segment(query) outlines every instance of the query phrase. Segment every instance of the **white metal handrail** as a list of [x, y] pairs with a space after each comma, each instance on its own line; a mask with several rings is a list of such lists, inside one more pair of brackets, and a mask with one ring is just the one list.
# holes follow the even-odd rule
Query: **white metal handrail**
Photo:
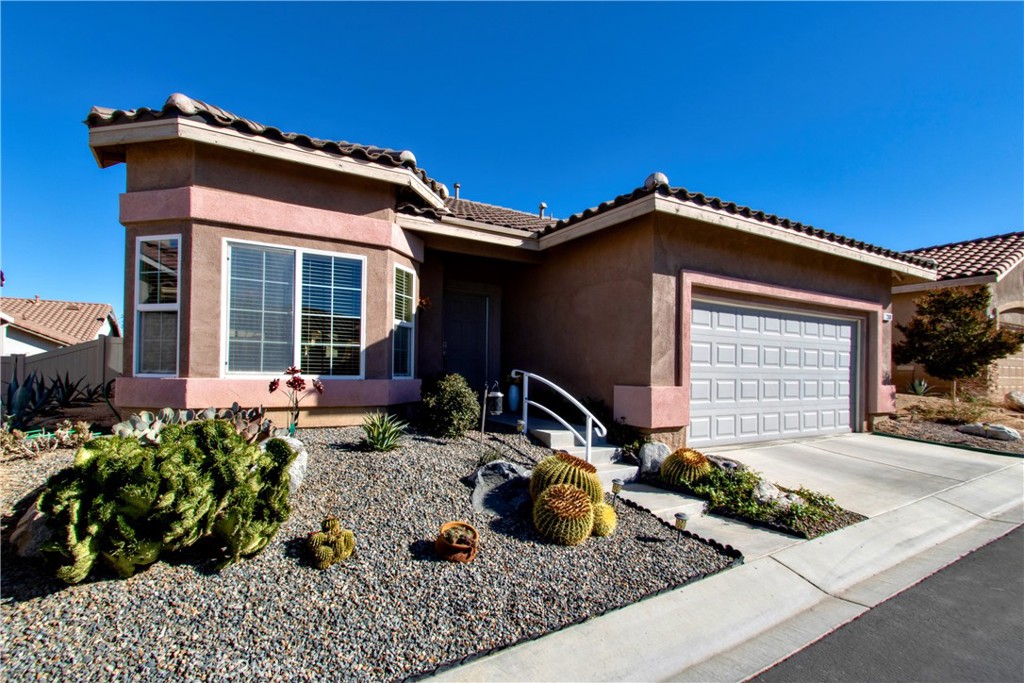
[[[512, 377], [523, 377], [522, 393], [523, 409], [523, 431], [526, 432], [528, 428], [528, 406], [533, 406], [544, 411], [568, 429], [585, 447], [585, 460], [590, 463], [592, 444], [592, 435], [595, 431], [599, 437], [605, 437], [607, 433], [605, 426], [586, 408], [577, 400], [562, 388], [545, 378], [530, 372], [514, 369], [511, 373]], [[583, 413], [586, 418], [585, 437], [565, 420], [548, 408], [529, 399], [529, 382], [531, 378], [544, 384], [559, 393]]]

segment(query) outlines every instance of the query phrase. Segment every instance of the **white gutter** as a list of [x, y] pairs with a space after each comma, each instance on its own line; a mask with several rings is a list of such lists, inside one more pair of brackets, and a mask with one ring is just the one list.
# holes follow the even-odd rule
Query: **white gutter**
[[398, 214], [395, 220], [400, 227], [421, 233], [446, 236], [460, 239], [517, 248], [535, 252], [541, 248], [535, 236], [524, 233], [520, 230], [454, 218], [444, 217], [439, 220], [418, 216], [412, 216], [405, 214]]
[[277, 142], [252, 134], [245, 134], [230, 128], [213, 128], [204, 123], [178, 117], [151, 121], [103, 126], [90, 128], [89, 143], [98, 164], [103, 165], [98, 149], [105, 147], [177, 139], [183, 139], [328, 170], [382, 181], [410, 188], [433, 208], [444, 208], [444, 202], [416, 175], [406, 168], [390, 168], [346, 157], [341, 157], [323, 151], [303, 148], [290, 143]]

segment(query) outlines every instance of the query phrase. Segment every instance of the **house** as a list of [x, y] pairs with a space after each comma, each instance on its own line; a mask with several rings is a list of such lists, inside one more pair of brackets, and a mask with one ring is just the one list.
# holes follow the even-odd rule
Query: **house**
[[[991, 298], [991, 315], [997, 319], [999, 326], [1024, 332], [1024, 231], [911, 250], [907, 254], [935, 261], [939, 279], [926, 283], [900, 283], [893, 287], [893, 310], [895, 321], [904, 324], [912, 318], [916, 310], [915, 301], [925, 293], [940, 288], [959, 286], [988, 288]], [[993, 363], [984, 379], [993, 395], [1000, 397], [1011, 391], [1024, 391], [1024, 350]], [[905, 388], [915, 378], [926, 379], [928, 384], [939, 389], [949, 389], [948, 383], [931, 377], [913, 363], [895, 367], [894, 379], [898, 387]], [[894, 330], [894, 343], [902, 338], [902, 334]]]
[[3, 297], [0, 301], [0, 356], [23, 354], [29, 356], [97, 339], [102, 335], [120, 337], [120, 329], [112, 307], [108, 304], [61, 301], [37, 298], [21, 298]]
[[673, 443], [716, 445], [869, 429], [871, 418], [894, 409], [889, 362], [892, 284], [935, 280], [933, 263], [674, 186], [658, 172], [633, 191], [562, 220], [467, 200], [427, 175], [412, 153], [282, 132], [177, 93], [159, 109], [116, 110], [95, 107], [87, 117], [90, 145], [100, 167], [127, 164], [127, 191], [120, 197], [120, 219], [126, 228], [125, 373], [115, 392], [122, 411], [163, 406], [285, 405], [281, 394], [268, 395], [267, 382], [292, 364], [323, 379], [327, 391], [304, 402], [303, 424], [353, 424], [368, 410], [418, 401], [422, 377], [457, 370], [479, 388], [516, 368], [546, 376], [574, 394], [602, 399], [625, 421]]

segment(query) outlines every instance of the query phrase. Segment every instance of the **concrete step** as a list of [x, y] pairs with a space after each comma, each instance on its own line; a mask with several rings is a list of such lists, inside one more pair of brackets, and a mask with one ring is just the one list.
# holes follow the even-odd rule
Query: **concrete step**
[[[617, 464], [619, 449], [613, 446], [593, 446], [591, 450], [589, 462], [596, 466], [603, 464]], [[586, 451], [585, 447], [579, 446], [574, 446], [561, 449], [579, 458], [586, 460]]]
[[595, 464], [598, 476], [606, 492], [610, 493], [613, 479], [621, 479], [625, 482], [629, 482], [636, 478], [639, 470], [638, 466], [628, 464], [612, 463], [603, 463], [599, 464]]
[[[560, 426], [542, 426], [529, 428], [529, 433], [548, 447], [554, 449], [567, 450], [581, 444], [573, 433]], [[606, 439], [594, 435], [591, 442], [592, 446], [607, 446]], [[580, 434], [585, 436], [584, 427], [575, 427]]]
[[688, 513], [692, 519], [703, 515], [704, 501], [698, 498], [644, 484], [634, 483], [627, 483], [620, 494], [620, 496], [648, 510], [660, 518], [674, 525], [674, 514], [681, 512]]

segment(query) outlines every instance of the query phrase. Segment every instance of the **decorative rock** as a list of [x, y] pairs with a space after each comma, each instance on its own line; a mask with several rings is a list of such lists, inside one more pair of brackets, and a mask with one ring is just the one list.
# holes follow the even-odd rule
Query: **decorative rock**
[[1014, 410], [1024, 412], [1024, 392], [1020, 391], [1013, 391], [1006, 394], [1004, 401], [1008, 407]]
[[761, 504], [765, 504], [774, 503], [783, 509], [788, 509], [791, 505], [796, 504], [802, 505], [806, 503], [801, 497], [794, 493], [784, 493], [775, 485], [765, 480], [760, 480], [756, 486], [753, 493], [754, 498]]
[[15, 548], [18, 556], [25, 558], [41, 557], [41, 547], [52, 537], [52, 532], [46, 523], [48, 516], [37, 509], [34, 502], [19, 520], [10, 538], [11, 543]]
[[1018, 431], [1006, 426], [998, 424], [978, 423], [972, 423], [957, 427], [957, 431], [968, 434], [1004, 441], [1017, 441], [1021, 440], [1021, 436]]
[[665, 444], [655, 441], [643, 444], [638, 455], [640, 462], [640, 475], [648, 474], [656, 476], [660, 471], [662, 463], [672, 453], [672, 449]]
[[706, 455], [707, 458], [712, 464], [720, 469], [727, 474], [731, 474], [735, 472], [741, 472], [747, 470], [746, 466], [738, 461], [723, 456], [713, 455]]
[[530, 502], [529, 483], [532, 470], [528, 469], [507, 461], [493, 461], [482, 466], [470, 477], [474, 488], [471, 498], [474, 511], [479, 513], [483, 512], [500, 516], [505, 516], [518, 513], [521, 508]]
[[773, 484], [765, 480], [760, 480], [753, 491], [753, 496], [758, 502], [763, 504], [778, 500], [784, 494]]
[[[296, 438], [284, 436], [276, 437], [285, 441], [297, 454], [289, 469], [289, 495], [294, 495], [300, 487], [305, 477], [308, 466], [308, 453], [303, 442]], [[260, 445], [261, 450], [265, 451], [266, 447], [267, 441], [263, 441]]]

